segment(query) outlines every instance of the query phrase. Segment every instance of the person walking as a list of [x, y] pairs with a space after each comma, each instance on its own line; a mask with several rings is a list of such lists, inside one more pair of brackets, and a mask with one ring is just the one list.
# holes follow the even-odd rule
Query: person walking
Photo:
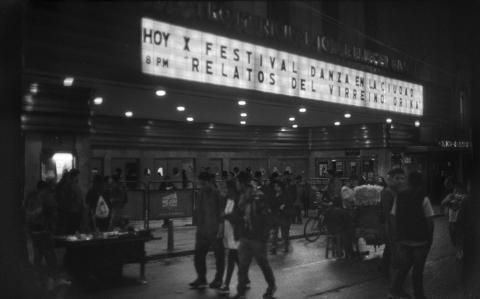
[[385, 277], [390, 277], [391, 266], [392, 260], [391, 260], [393, 244], [394, 244], [393, 235], [394, 219], [391, 213], [393, 206], [394, 200], [398, 191], [402, 189], [405, 186], [406, 180], [405, 172], [400, 168], [394, 168], [387, 173], [387, 186], [380, 192], [380, 205], [382, 214], [381, 221], [382, 222], [385, 236], [385, 245], [379, 270]]
[[287, 200], [288, 202], [287, 196], [283, 182], [277, 180], [273, 182], [273, 191], [270, 195], [270, 206], [272, 213], [272, 247], [270, 251], [271, 254], [276, 254], [277, 250], [278, 242], [278, 234], [280, 230], [284, 244], [284, 252], [288, 252], [289, 248], [289, 242], [290, 216], [288, 213]]
[[240, 191], [239, 202], [239, 211], [242, 221], [240, 227], [240, 241], [238, 250], [239, 260], [238, 282], [236, 299], [245, 299], [248, 282], [248, 273], [252, 258], [255, 258], [263, 274], [268, 286], [262, 298], [272, 298], [277, 288], [276, 285], [274, 275], [267, 258], [267, 243], [270, 227], [270, 211], [265, 197], [262, 191], [258, 190], [256, 184], [251, 185], [251, 176], [245, 172], [241, 172], [238, 176], [238, 187]]
[[[224, 235], [223, 240], [225, 249], [228, 249], [227, 262], [227, 268], [224, 283], [218, 291], [219, 294], [229, 294], [230, 290], [230, 284], [233, 272], [236, 264], [239, 265], [238, 253], [239, 239], [239, 226], [241, 221], [238, 210], [238, 200], [239, 194], [236, 183], [236, 179], [226, 180], [227, 196], [224, 212]], [[247, 288], [250, 288], [250, 280], [247, 278]]]
[[95, 175], [92, 186], [87, 193], [86, 198], [86, 203], [89, 208], [90, 213], [89, 214], [91, 221], [91, 225], [94, 231], [99, 231], [103, 232], [108, 231], [110, 225], [111, 207], [110, 199], [110, 195], [109, 191], [105, 187], [105, 178], [100, 175]]
[[449, 226], [449, 233], [452, 245], [458, 250], [460, 244], [459, 239], [459, 235], [457, 221], [460, 209], [462, 205], [462, 201], [466, 198], [467, 194], [465, 189], [461, 183], [457, 182], [451, 194], [449, 194], [442, 200], [441, 205], [442, 207], [447, 209]]
[[403, 284], [408, 273], [412, 267], [412, 281], [415, 299], [422, 299], [426, 298], [423, 286], [423, 272], [426, 261], [433, 239], [434, 222], [432, 218], [434, 214], [430, 201], [422, 189], [422, 176], [420, 172], [414, 171], [408, 175], [408, 187], [403, 190], [399, 190], [397, 197], [393, 204], [392, 213], [395, 218], [395, 268], [388, 298], [409, 298], [410, 296], [403, 289]]
[[196, 235], [194, 259], [194, 264], [197, 275], [196, 279], [190, 283], [190, 287], [194, 289], [202, 289], [207, 286], [206, 271], [206, 256], [210, 247], [214, 248], [216, 267], [216, 272], [214, 280], [209, 284], [210, 288], [220, 288], [222, 285], [222, 280], [224, 272], [225, 262], [223, 240], [223, 232], [221, 231], [222, 219], [221, 215], [224, 207], [219, 190], [215, 188], [214, 175], [207, 172], [201, 172], [198, 177], [200, 188], [197, 199], [196, 206], [197, 228]]
[[305, 192], [305, 185], [303, 181], [303, 179], [301, 175], [299, 175], [295, 177], [295, 184], [291, 187], [292, 193], [294, 197], [293, 208], [294, 209], [292, 222], [296, 224], [302, 224], [303, 220], [302, 215], [302, 211], [304, 202]]

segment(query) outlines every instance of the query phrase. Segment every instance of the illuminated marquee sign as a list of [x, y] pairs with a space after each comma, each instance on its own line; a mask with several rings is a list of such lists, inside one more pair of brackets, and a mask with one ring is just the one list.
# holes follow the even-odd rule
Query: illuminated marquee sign
[[142, 17], [141, 40], [141, 49], [142, 71], [147, 74], [172, 78], [265, 92], [314, 100], [417, 115], [423, 115], [423, 86], [337, 65], [220, 36], [165, 23]]

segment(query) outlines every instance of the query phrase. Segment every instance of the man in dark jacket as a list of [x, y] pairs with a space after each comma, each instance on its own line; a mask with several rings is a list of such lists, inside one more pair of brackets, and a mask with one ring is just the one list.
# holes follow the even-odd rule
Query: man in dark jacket
[[393, 240], [393, 215], [390, 214], [393, 206], [395, 196], [400, 189], [404, 187], [406, 179], [404, 170], [400, 168], [394, 168], [387, 173], [387, 186], [381, 192], [381, 197], [380, 204], [382, 211], [382, 215], [381, 220], [384, 227], [385, 241], [386, 239], [385, 246], [380, 267], [380, 270], [384, 276], [389, 277], [390, 275]]
[[54, 182], [52, 178], [47, 182], [40, 181], [37, 185], [37, 190], [29, 194], [25, 203], [28, 229], [31, 237], [34, 251], [34, 264], [39, 271], [41, 269], [43, 259], [45, 259], [47, 266], [47, 289], [51, 290], [54, 286], [54, 280], [58, 279], [58, 269], [57, 260], [54, 243], [53, 234], [56, 228], [57, 214], [57, 203], [55, 199]]
[[394, 262], [395, 268], [390, 291], [389, 298], [409, 298], [409, 296], [402, 288], [403, 283], [410, 269], [413, 268], [412, 273], [412, 281], [414, 293], [416, 299], [425, 299], [423, 284], [423, 272], [427, 256], [433, 240], [433, 210], [430, 202], [428, 198], [422, 190], [422, 176], [419, 172], [415, 171], [408, 175], [408, 188], [404, 190], [400, 190], [393, 205], [392, 213], [395, 217], [395, 254]]
[[194, 259], [194, 263], [198, 278], [189, 285], [193, 288], [205, 288], [207, 284], [206, 275], [206, 256], [210, 247], [214, 248], [216, 264], [216, 271], [215, 278], [210, 284], [210, 288], [220, 288], [222, 284], [222, 280], [225, 266], [225, 262], [223, 240], [223, 233], [220, 229], [222, 222], [222, 212], [224, 208], [222, 201], [221, 196], [214, 183], [214, 176], [206, 172], [202, 172], [198, 177], [200, 186], [196, 204], [197, 227]]
[[248, 271], [252, 258], [255, 257], [257, 263], [261, 269], [268, 284], [268, 287], [263, 297], [266, 298], [272, 298], [276, 288], [275, 279], [267, 258], [267, 243], [270, 227], [270, 211], [265, 197], [262, 191], [257, 188], [251, 186], [252, 182], [249, 173], [242, 172], [237, 176], [240, 191], [239, 204], [239, 212], [241, 216], [242, 222], [240, 226], [240, 242], [238, 251], [239, 257], [238, 285], [237, 288], [238, 293], [235, 298], [240, 299], [245, 298], [245, 294], [248, 282]]
[[288, 253], [289, 247], [289, 238], [290, 220], [290, 216], [287, 212], [288, 196], [285, 191], [285, 187], [282, 181], [277, 180], [273, 182], [273, 190], [269, 197], [269, 205], [271, 210], [272, 230], [272, 245], [271, 254], [276, 254], [278, 239], [278, 234], [279, 230], [281, 231], [283, 242], [284, 240], [284, 251]]

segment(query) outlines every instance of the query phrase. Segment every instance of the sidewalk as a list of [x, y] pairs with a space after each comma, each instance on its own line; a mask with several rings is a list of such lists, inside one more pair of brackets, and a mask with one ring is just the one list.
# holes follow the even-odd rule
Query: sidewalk
[[[146, 243], [146, 253], [150, 261], [153, 260], [171, 257], [190, 255], [194, 253], [195, 237], [196, 226], [193, 226], [191, 217], [186, 218], [179, 218], [173, 219], [173, 231], [174, 247], [172, 251], [167, 250], [168, 228], [162, 228], [163, 220], [156, 220], [150, 221], [149, 225], [153, 235], [154, 239]], [[290, 231], [290, 238], [295, 239], [304, 238], [304, 224], [307, 218], [304, 219], [302, 224], [292, 224]], [[436, 217], [443, 216], [440, 206], [435, 205], [433, 207]], [[143, 221], [133, 221], [132, 224], [137, 228], [143, 228]], [[309, 215], [315, 215], [317, 211], [311, 210]]]
[[[146, 243], [146, 253], [150, 260], [154, 260], [163, 258], [188, 255], [193, 254], [194, 250], [196, 226], [192, 226], [191, 216], [187, 218], [181, 218], [173, 219], [173, 229], [174, 247], [172, 251], [167, 250], [168, 228], [162, 228], [163, 220], [150, 221], [150, 228], [154, 237], [154, 239]], [[305, 218], [302, 224], [291, 224], [290, 235], [291, 239], [303, 238], [304, 224], [307, 218]], [[143, 221], [132, 221], [135, 228], [143, 228]], [[311, 214], [313, 216], [313, 210]]]

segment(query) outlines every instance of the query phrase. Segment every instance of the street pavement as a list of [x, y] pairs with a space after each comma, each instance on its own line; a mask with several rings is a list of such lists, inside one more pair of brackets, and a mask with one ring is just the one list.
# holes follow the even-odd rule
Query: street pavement
[[[325, 241], [323, 237], [311, 244], [302, 239], [292, 240], [291, 251], [287, 254], [282, 253], [268, 258], [274, 271], [278, 289], [276, 298], [350, 298], [355, 299], [386, 298], [388, 291], [388, 281], [379, 274], [377, 268], [382, 249], [373, 252], [364, 260], [325, 259]], [[99, 284], [80, 288], [72, 285], [65, 298], [163, 298], [194, 299], [220, 298], [212, 288], [201, 291], [189, 289], [188, 284], [196, 278], [191, 255], [177, 257], [160, 259], [147, 264], [146, 268], [147, 284], [137, 283], [138, 265], [128, 265], [124, 267], [124, 280], [109, 285]], [[466, 298], [460, 291], [461, 280], [460, 263], [455, 260], [454, 253], [448, 237], [448, 224], [445, 217], [437, 217], [435, 221], [435, 232], [434, 243], [427, 262], [425, 273], [425, 285], [426, 293], [429, 298]], [[261, 298], [267, 286], [257, 265], [253, 262], [249, 274], [252, 281], [252, 288], [247, 294], [247, 298]], [[213, 279], [215, 268], [213, 255], [209, 254], [207, 261], [208, 279]], [[231, 287], [231, 296], [235, 293], [237, 279], [235, 270]], [[411, 291], [409, 277], [406, 289]]]
[[[173, 250], [168, 250], [167, 246], [168, 234], [168, 230], [162, 227], [163, 222], [162, 220], [150, 221], [149, 226], [153, 233], [155, 239], [146, 243], [146, 253], [150, 258], [155, 259], [192, 254], [195, 243], [195, 235], [196, 227], [192, 225], [192, 220], [190, 216], [186, 218], [181, 218], [173, 219]], [[302, 224], [291, 224], [290, 235], [293, 238], [303, 238], [304, 230], [304, 225]], [[136, 221], [132, 223], [136, 228], [143, 228], [143, 221]], [[441, 213], [439, 205], [435, 205], [433, 208], [436, 215], [440, 215]], [[316, 211], [312, 209], [309, 213], [310, 216], [316, 215]], [[304, 218], [303, 224], [308, 219]]]

